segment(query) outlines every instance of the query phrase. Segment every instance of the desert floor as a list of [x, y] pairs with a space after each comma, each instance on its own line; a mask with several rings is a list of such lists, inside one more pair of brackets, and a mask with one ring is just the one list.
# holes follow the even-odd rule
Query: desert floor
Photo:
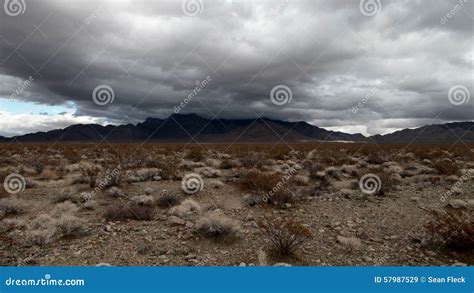
[[[0, 171], [4, 189], [0, 196], [0, 265], [76, 265], [219, 266], [296, 265], [329, 266], [354, 265], [361, 266], [392, 265], [474, 265], [474, 146], [375, 146], [344, 144], [306, 145], [286, 146], [244, 145], [237, 146], [133, 145], [5, 145], [0, 156]], [[375, 181], [363, 182], [366, 177]]]

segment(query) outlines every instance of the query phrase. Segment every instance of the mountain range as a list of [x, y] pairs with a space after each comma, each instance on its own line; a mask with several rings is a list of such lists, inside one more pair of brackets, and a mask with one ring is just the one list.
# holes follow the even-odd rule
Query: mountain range
[[119, 125], [79, 124], [69, 126], [63, 129], [58, 129], [45, 132], [39, 132], [8, 138], [0, 137], [0, 142], [75, 142], [79, 143], [107, 141], [113, 143], [154, 142], [185, 143], [189, 142], [196, 143], [303, 143], [326, 141], [359, 142], [394, 143], [455, 143], [459, 142], [474, 143], [474, 122], [458, 122], [435, 125], [429, 125], [414, 129], [404, 129], [390, 134], [367, 137], [360, 134], [351, 134], [328, 130], [303, 122], [289, 122], [267, 118], [249, 119], [207, 119], [195, 114], [174, 114], [165, 119], [147, 118], [143, 123]]

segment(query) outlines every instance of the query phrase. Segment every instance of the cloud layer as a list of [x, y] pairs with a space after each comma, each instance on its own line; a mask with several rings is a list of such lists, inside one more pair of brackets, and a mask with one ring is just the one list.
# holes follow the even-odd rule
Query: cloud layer
[[[474, 97], [456, 104], [450, 101], [448, 93], [453, 86], [462, 85], [473, 96], [473, 58], [474, 52], [473, 1], [367, 1], [375, 3], [375, 14], [369, 11], [358, 1], [173, 1], [48, 1], [26, 1], [24, 13], [17, 16], [8, 16], [5, 10], [0, 12], [0, 97], [11, 98], [21, 84], [31, 76], [35, 80], [12, 98], [52, 105], [74, 102], [77, 110], [75, 119], [64, 121], [91, 121], [104, 116], [109, 123], [133, 123], [150, 116], [163, 118], [173, 113], [175, 107], [187, 99], [188, 103], [179, 111], [221, 118], [245, 118], [263, 116], [285, 120], [303, 120], [326, 128], [368, 134], [385, 133], [402, 128], [458, 120], [474, 120]], [[94, 102], [92, 95], [95, 88], [101, 85], [111, 86], [114, 96], [113, 102], [100, 105]], [[291, 90], [291, 102], [277, 105], [269, 98], [273, 87], [283, 84]]]

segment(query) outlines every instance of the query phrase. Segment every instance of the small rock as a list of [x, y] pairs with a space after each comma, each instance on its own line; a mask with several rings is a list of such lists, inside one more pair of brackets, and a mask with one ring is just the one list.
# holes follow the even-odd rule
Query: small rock
[[451, 200], [450, 203], [448, 203], [449, 206], [455, 209], [460, 209], [467, 208], [467, 202], [463, 200], [459, 199], [453, 199], [455, 200]]
[[186, 221], [176, 216], [172, 216], [168, 217], [168, 222], [172, 223], [170, 224], [179, 225], [185, 225], [186, 223]]
[[360, 239], [356, 237], [345, 237], [340, 235], [336, 237], [338, 241], [339, 242], [344, 245], [353, 249], [358, 249], [361, 247], [362, 243]]
[[272, 266], [279, 267], [291, 267], [292, 265], [287, 263], [281, 262], [277, 263], [276, 263]]
[[111, 267], [112, 265], [108, 263], [99, 263], [95, 266], [98, 267]]
[[450, 266], [463, 266], [461, 267], [467, 266], [467, 264], [460, 262], [456, 262]]
[[246, 267], [247, 266], [245, 262], [241, 262], [239, 265], [239, 267]]

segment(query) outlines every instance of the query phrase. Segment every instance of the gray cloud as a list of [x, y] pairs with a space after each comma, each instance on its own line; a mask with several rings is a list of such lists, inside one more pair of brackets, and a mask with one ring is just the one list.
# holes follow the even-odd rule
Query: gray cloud
[[[366, 134], [383, 133], [400, 128], [420, 126], [427, 123], [474, 119], [474, 97], [462, 106], [452, 105], [448, 99], [449, 88], [463, 84], [474, 96], [472, 62], [474, 58], [473, 25], [473, 1], [381, 1], [381, 11], [373, 16], [364, 16], [359, 9], [359, 1], [202, 1], [202, 12], [194, 16], [187, 16], [183, 11], [181, 1], [46, 1], [27, 1], [24, 15], [11, 17], [0, 11], [0, 97], [8, 97], [17, 88], [12, 80], [23, 80], [34, 75], [34, 85], [25, 89], [18, 99], [54, 105], [73, 100], [78, 110], [76, 116], [104, 117], [110, 122], [136, 122], [149, 116], [166, 117], [196, 88], [196, 82], [210, 77], [211, 81], [182, 109], [183, 113], [194, 112], [208, 117], [231, 118], [247, 118], [259, 115], [286, 120], [304, 120], [327, 128], [362, 132]], [[113, 103], [103, 106], [96, 105], [91, 98], [94, 88], [102, 83], [111, 86], [116, 94]], [[292, 102], [281, 106], [273, 105], [269, 97], [272, 88], [282, 83], [292, 90]]]

